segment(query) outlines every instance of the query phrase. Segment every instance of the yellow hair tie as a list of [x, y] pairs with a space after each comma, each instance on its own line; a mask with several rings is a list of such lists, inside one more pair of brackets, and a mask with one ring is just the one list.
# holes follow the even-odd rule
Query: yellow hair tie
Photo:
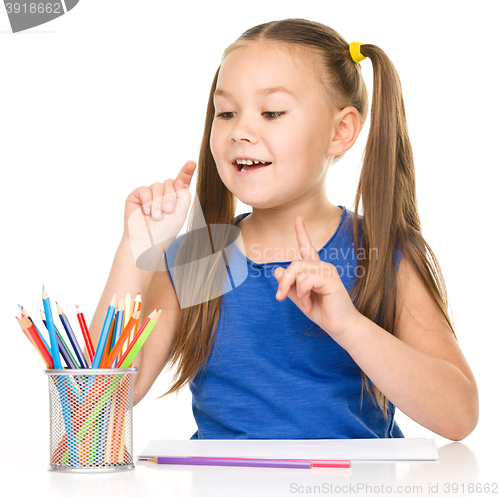
[[349, 46], [350, 55], [355, 63], [359, 63], [360, 62], [366, 58], [361, 52], [360, 50], [361, 42], [351, 42]]

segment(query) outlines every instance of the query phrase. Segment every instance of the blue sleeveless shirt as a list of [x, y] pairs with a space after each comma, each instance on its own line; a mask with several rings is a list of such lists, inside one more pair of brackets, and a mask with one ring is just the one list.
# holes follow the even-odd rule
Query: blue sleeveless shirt
[[[190, 384], [193, 412], [198, 428], [192, 439], [326, 439], [349, 438], [400, 438], [404, 436], [394, 419], [395, 406], [388, 401], [388, 418], [384, 419], [383, 413], [364, 389], [362, 402], [362, 371], [345, 349], [340, 346], [322, 329], [313, 322], [289, 299], [277, 301], [275, 297], [278, 285], [273, 271], [278, 267], [287, 268], [291, 262], [253, 263], [233, 244], [233, 262], [247, 265], [248, 274], [243, 282], [223, 295], [221, 301], [221, 311], [213, 346], [206, 365], [197, 374]], [[352, 212], [340, 205], [343, 211], [339, 226], [328, 242], [318, 252], [321, 260], [336, 266], [344, 286], [350, 291], [354, 286], [359, 252], [354, 249], [351, 224]], [[176, 253], [185, 235], [181, 235], [168, 248], [165, 259], [173, 265]], [[396, 269], [400, 263], [401, 252], [395, 250]], [[245, 213], [234, 218], [236, 223], [251, 213]], [[168, 271], [174, 283], [172, 272], [167, 262]], [[227, 276], [231, 278], [231, 262]]]

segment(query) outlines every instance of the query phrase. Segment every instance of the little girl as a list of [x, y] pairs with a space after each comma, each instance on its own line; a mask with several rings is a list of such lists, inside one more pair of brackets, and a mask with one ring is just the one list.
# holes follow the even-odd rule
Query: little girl
[[[198, 165], [196, 196], [186, 234], [176, 238], [185, 221], [191, 202], [189, 188], [197, 163], [188, 160], [175, 179], [135, 189], [126, 200], [124, 233], [91, 327], [91, 335], [96, 342], [111, 296], [140, 291], [143, 303], [141, 321], [156, 308], [163, 310], [161, 319], [133, 364], [140, 369], [134, 378], [134, 405], [142, 399], [166, 365], [174, 370], [174, 383], [165, 395], [189, 384], [193, 397], [193, 411], [198, 428], [192, 438], [306, 439], [404, 437], [394, 419], [395, 406], [424, 427], [446, 438], [459, 441], [471, 433], [478, 421], [478, 393], [474, 376], [458, 344], [447, 310], [446, 290], [438, 262], [422, 234], [416, 199], [414, 166], [399, 78], [390, 58], [375, 45], [346, 42], [336, 31], [319, 23], [300, 19], [287, 19], [254, 26], [227, 48], [212, 83]], [[353, 146], [365, 121], [369, 104], [359, 62], [371, 59], [374, 83], [370, 128], [353, 212], [329, 202], [325, 185], [328, 170]], [[235, 217], [236, 199], [252, 207], [252, 212]]]

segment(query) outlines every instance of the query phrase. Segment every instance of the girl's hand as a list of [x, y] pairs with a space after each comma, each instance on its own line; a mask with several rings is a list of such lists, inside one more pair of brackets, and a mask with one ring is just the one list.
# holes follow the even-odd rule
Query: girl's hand
[[[278, 291], [276, 296], [277, 300], [283, 300], [288, 296], [304, 313], [310, 319], [334, 338], [339, 336], [351, 327], [362, 316], [353, 304], [349, 295], [342, 282], [335, 266], [320, 260], [319, 256], [313, 246], [302, 217], [298, 215], [295, 222], [295, 228], [299, 245], [299, 252], [303, 259], [294, 261], [285, 269], [277, 267], [273, 274], [279, 282]], [[281, 295], [277, 294], [281, 291]]]
[[173, 239], [177, 236], [185, 222], [191, 201], [191, 196], [189, 189], [197, 163], [189, 160], [181, 169], [175, 180], [170, 178], [161, 183], [155, 183], [148, 187], [143, 186], [135, 189], [126, 199], [124, 221], [124, 230], [122, 239], [130, 241], [135, 260], [154, 246], [169, 245]]

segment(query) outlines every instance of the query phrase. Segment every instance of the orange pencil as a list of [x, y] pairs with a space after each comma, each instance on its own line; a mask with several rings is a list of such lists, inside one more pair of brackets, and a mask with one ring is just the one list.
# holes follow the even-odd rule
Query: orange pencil
[[138, 311], [132, 315], [127, 324], [124, 330], [121, 334], [119, 338], [106, 360], [102, 366], [105, 369], [111, 368], [114, 361], [117, 358], [118, 354], [121, 350], [123, 345], [129, 336], [133, 328], [139, 319], [140, 312]]
[[161, 313], [161, 310], [155, 309], [146, 319], [143, 323], [141, 327], [138, 331], [134, 338], [130, 343], [127, 349], [120, 359], [116, 365], [116, 369], [120, 367], [122, 363], [124, 363], [127, 357], [130, 352], [134, 347], [136, 343], [139, 339], [141, 334], [144, 330], [150, 321], [155, 319], [157, 313]]
[[[141, 299], [141, 295], [139, 291], [134, 301], [133, 310], [133, 312], [140, 311], [142, 306]], [[138, 329], [138, 323], [137, 323], [134, 329], [134, 331], [130, 338], [129, 343], [137, 333]]]
[[[130, 335], [129, 339], [124, 345], [121, 352], [120, 357], [121, 358], [124, 354], [134, 337], [137, 333], [138, 329], [138, 321]], [[142, 307], [140, 292], [139, 292], [134, 300], [132, 313], [134, 313], [141, 310], [141, 305]]]
[[95, 425], [91, 425], [90, 428], [85, 436], [84, 441], [82, 446], [81, 459], [81, 464], [87, 464], [89, 453], [92, 437], [94, 426]]
[[116, 318], [116, 312], [113, 318], [108, 336], [103, 353], [103, 356], [100, 364], [99, 367], [102, 368], [104, 363], [106, 362], [106, 359], [110, 350], [110, 348], [112, 340]]

